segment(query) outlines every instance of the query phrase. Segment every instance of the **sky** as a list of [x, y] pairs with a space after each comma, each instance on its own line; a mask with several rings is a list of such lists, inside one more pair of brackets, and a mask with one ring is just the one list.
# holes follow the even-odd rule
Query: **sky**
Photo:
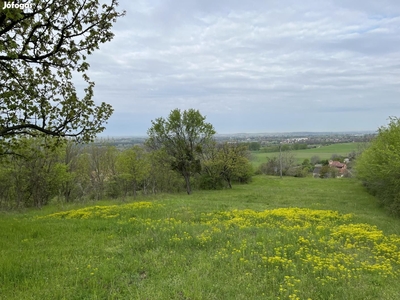
[[239, 133], [319, 131], [374, 131], [388, 123], [388, 116], [400, 116], [400, 0], [323, 0], [275, 0], [144, 0], [138, 1], [120, 0], [119, 10], [126, 10], [126, 16], [118, 20], [114, 28], [115, 38], [89, 57], [90, 68], [89, 77], [96, 82], [95, 99], [97, 103], [106, 102], [113, 106], [114, 112], [101, 136], [122, 136], [145, 135], [153, 120], [159, 117], [166, 118], [172, 109], [198, 109], [220, 134]]

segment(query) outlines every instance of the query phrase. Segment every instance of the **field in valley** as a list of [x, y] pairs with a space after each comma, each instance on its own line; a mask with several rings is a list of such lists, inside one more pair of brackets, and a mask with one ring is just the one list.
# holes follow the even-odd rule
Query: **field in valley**
[[[320, 146], [317, 148], [313, 148], [309, 149], [290, 151], [296, 158], [298, 163], [300, 164], [306, 159], [311, 159], [312, 156], [317, 156], [321, 159], [330, 159], [332, 154], [336, 154], [346, 156], [353, 151], [357, 151], [358, 143], [341, 143], [337, 144], [334, 144], [326, 146]], [[261, 164], [267, 161], [267, 157], [275, 157], [273, 156], [279, 157], [279, 152], [275, 152], [267, 153], [259, 151], [252, 151], [251, 154], [251, 160], [254, 167], [257, 168]]]
[[256, 176], [250, 185], [234, 185], [233, 190], [207, 191], [195, 191], [193, 195], [181, 194], [142, 198], [134, 202], [98, 202], [85, 205], [49, 206], [40, 211], [30, 210], [22, 213], [4, 212], [0, 214], [0, 299], [322, 299], [399, 299], [400, 255], [400, 220], [388, 216], [355, 179], [318, 180], [311, 178], [282, 178]]

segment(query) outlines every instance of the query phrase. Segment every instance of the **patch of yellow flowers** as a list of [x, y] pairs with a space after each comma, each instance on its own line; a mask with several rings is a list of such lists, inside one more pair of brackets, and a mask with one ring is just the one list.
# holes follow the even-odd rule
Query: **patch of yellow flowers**
[[335, 211], [298, 208], [282, 208], [258, 212], [248, 209], [195, 214], [188, 220], [180, 220], [178, 214], [164, 218], [153, 219], [148, 217], [128, 216], [124, 221], [122, 212], [156, 208], [162, 205], [149, 202], [137, 202], [124, 205], [96, 206], [52, 214], [41, 218], [55, 218], [62, 219], [119, 218], [118, 223], [141, 229], [137, 232], [150, 232], [167, 238], [167, 244], [178, 247], [208, 247], [215, 253], [209, 257], [215, 261], [228, 262], [238, 267], [243, 266], [244, 274], [251, 277], [254, 268], [261, 268], [268, 272], [280, 272], [287, 275], [282, 280], [279, 289], [280, 296], [292, 299], [298, 299], [297, 288], [300, 279], [292, 276], [294, 274], [311, 274], [322, 285], [338, 282], [347, 282], [361, 277], [366, 273], [386, 277], [400, 275], [400, 237], [396, 235], [387, 236], [375, 226], [351, 223], [353, 216], [349, 214], [344, 215]]
[[120, 217], [122, 212], [132, 211], [140, 209], [150, 209], [161, 206], [161, 204], [155, 204], [151, 202], [136, 202], [128, 204], [120, 205], [98, 206], [93, 206], [75, 210], [71, 210], [52, 214], [46, 216], [38, 217], [38, 219], [81, 219], [104, 218], [115, 218]]

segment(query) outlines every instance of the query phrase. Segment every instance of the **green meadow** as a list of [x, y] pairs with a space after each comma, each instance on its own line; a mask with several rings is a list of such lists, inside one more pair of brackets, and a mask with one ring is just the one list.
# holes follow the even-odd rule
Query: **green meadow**
[[105, 201], [78, 205], [63, 205], [55, 203], [40, 210], [28, 210], [21, 212], [3, 212], [0, 216], [0, 299], [322, 299], [400, 299], [398, 285], [400, 274], [400, 221], [387, 215], [355, 179], [275, 178], [277, 177], [255, 176], [250, 185], [235, 185], [232, 190], [196, 191], [190, 196], [184, 194], [149, 196], [126, 202]]
[[[290, 151], [296, 158], [299, 164], [305, 160], [303, 159], [311, 159], [312, 156], [318, 156], [322, 159], [328, 159], [334, 154], [342, 155], [343, 156], [347, 156], [351, 151], [357, 151], [358, 143], [337, 143], [339, 144], [334, 144], [326, 146], [320, 146], [317, 148]], [[275, 157], [273, 156], [279, 157], [279, 152], [275, 152], [267, 153], [260, 151], [251, 151], [251, 161], [254, 167], [258, 167], [261, 164], [267, 161], [267, 157]]]

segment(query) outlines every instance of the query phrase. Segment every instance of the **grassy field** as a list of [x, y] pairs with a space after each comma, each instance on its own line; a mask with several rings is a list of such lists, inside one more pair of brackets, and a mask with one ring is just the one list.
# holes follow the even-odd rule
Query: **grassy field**
[[162, 195], [128, 203], [102, 202], [86, 206], [53, 206], [21, 213], [0, 213], [0, 299], [322, 299], [400, 299], [398, 284], [400, 273], [400, 219], [389, 218], [357, 181], [350, 179], [279, 178], [262, 176], [256, 176], [250, 185], [235, 185], [232, 190], [212, 191], [197, 191], [192, 195]]
[[[346, 156], [355, 149], [356, 151], [359, 143], [342, 143], [338, 144], [334, 144], [327, 146], [321, 146], [318, 148], [307, 149], [301, 150], [291, 151], [295, 156], [300, 164], [305, 159], [311, 159], [311, 157], [315, 155], [320, 157], [320, 159], [328, 159], [333, 155], [331, 154], [336, 154]], [[252, 152], [251, 160], [254, 167], [258, 167], [262, 163], [266, 162], [266, 157], [271, 157], [275, 156], [279, 157], [279, 152], [264, 153], [257, 151]]]

